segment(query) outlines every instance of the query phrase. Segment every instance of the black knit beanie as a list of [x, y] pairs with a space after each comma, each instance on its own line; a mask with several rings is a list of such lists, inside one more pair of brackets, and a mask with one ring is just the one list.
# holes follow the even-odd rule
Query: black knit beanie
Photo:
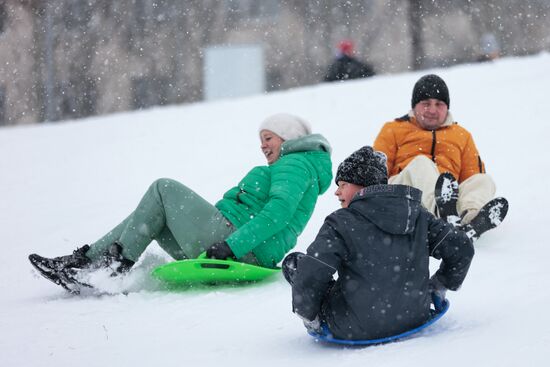
[[339, 165], [335, 179], [337, 186], [339, 181], [343, 181], [365, 187], [380, 184], [387, 184], [387, 175], [386, 156], [383, 152], [374, 151], [372, 147], [368, 146], [364, 146], [353, 153]]
[[438, 76], [434, 74], [429, 74], [420, 78], [416, 83], [413, 89], [412, 99], [411, 104], [413, 109], [420, 101], [432, 98], [445, 102], [448, 108], [450, 108], [450, 101], [449, 92], [446, 84], [443, 79]]

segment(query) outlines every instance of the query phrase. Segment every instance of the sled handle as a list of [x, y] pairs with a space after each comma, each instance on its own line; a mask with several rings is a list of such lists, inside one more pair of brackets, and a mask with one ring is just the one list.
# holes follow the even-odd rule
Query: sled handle
[[[198, 267], [204, 269], [218, 269], [227, 270], [233, 267], [235, 261], [232, 259], [226, 259], [221, 261], [228, 262], [232, 262], [230, 263], [221, 263], [209, 262], [199, 263], [195, 265]], [[218, 259], [213, 259], [207, 258], [206, 253], [207, 252], [202, 252], [197, 258], [197, 260], [220, 260]]]
[[221, 269], [225, 270], [230, 268], [231, 266], [231, 264], [227, 264], [211, 263], [199, 263], [200, 267], [204, 269]]
[[[203, 252], [195, 259], [200, 260], [210, 259], [206, 257], [206, 252], [207, 251]], [[230, 261], [234, 262], [234, 260], [230, 258], [226, 258], [228, 259], [224, 259], [222, 260], [224, 261]], [[223, 259], [217, 259], [217, 260], [221, 260]]]

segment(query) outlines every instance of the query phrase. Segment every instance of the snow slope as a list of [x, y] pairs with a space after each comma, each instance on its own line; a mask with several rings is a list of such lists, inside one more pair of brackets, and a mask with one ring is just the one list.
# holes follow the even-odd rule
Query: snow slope
[[[382, 123], [407, 112], [413, 85], [420, 73], [376, 77], [368, 80], [316, 86], [262, 96], [121, 114], [66, 123], [0, 129], [0, 229], [2, 236], [0, 267], [0, 366], [63, 366], [150, 365], [173, 366], [200, 365], [311, 366], [486, 366], [548, 366], [550, 338], [550, 296], [548, 292], [550, 245], [545, 229], [550, 196], [544, 193], [550, 182], [548, 149], [550, 126], [547, 116], [550, 55], [544, 55], [436, 70], [448, 83], [451, 94], [451, 110], [456, 120], [470, 130], [501, 195], [509, 199], [510, 211], [503, 225], [476, 242], [476, 257], [462, 290], [449, 294], [452, 304], [449, 313], [439, 322], [415, 338], [383, 346], [351, 349], [328, 347], [314, 342], [291, 312], [289, 288], [282, 276], [264, 284], [240, 288], [214, 288], [166, 293], [146, 275], [152, 267], [169, 260], [155, 243], [144, 255], [135, 271], [127, 278], [111, 284], [114, 290], [126, 289], [131, 293], [97, 297], [73, 297], [33, 272], [26, 256], [33, 251], [46, 256], [65, 255], [80, 245], [94, 241], [129, 214], [154, 178], [168, 177], [182, 181], [213, 203], [254, 165], [265, 164], [259, 149], [257, 125], [267, 115], [283, 111], [303, 116], [332, 143], [334, 167], [359, 146], [372, 143]], [[315, 214], [298, 242], [297, 249], [304, 250], [316, 234], [325, 216], [338, 207], [332, 188], [320, 199]]]

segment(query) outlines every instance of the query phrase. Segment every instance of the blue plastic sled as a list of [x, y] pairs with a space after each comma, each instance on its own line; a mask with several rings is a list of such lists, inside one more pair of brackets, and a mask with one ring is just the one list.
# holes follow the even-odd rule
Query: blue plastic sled
[[323, 332], [322, 334], [309, 331], [307, 333], [319, 341], [336, 344], [355, 346], [365, 346], [369, 345], [389, 343], [409, 336], [415, 334], [431, 325], [437, 321], [448, 311], [450, 304], [448, 300], [443, 300], [442, 307], [439, 311], [431, 310], [431, 317], [427, 322], [411, 330], [395, 335], [382, 338], [365, 340], [347, 340], [334, 338], [328, 329], [326, 324], [322, 325]]

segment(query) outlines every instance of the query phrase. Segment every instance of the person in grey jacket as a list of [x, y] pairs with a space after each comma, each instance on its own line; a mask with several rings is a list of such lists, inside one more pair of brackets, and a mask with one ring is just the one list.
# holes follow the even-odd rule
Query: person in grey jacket
[[[433, 300], [444, 300], [446, 289], [457, 290], [464, 281], [474, 254], [472, 243], [465, 233], [431, 214], [421, 204], [421, 191], [407, 185], [387, 185], [387, 172], [385, 155], [367, 146], [355, 152], [340, 164], [335, 180], [338, 188], [335, 194], [343, 207], [327, 217], [315, 240], [308, 248], [306, 254], [296, 252], [287, 256], [283, 263], [283, 273], [292, 286], [292, 301], [293, 311], [304, 320], [307, 329], [325, 333], [327, 328], [334, 338], [349, 340], [359, 340], [383, 338], [401, 333], [422, 325], [430, 318], [430, 305]], [[440, 267], [431, 279], [429, 273], [429, 256], [441, 260]], [[338, 272], [337, 281], [332, 277]]]

